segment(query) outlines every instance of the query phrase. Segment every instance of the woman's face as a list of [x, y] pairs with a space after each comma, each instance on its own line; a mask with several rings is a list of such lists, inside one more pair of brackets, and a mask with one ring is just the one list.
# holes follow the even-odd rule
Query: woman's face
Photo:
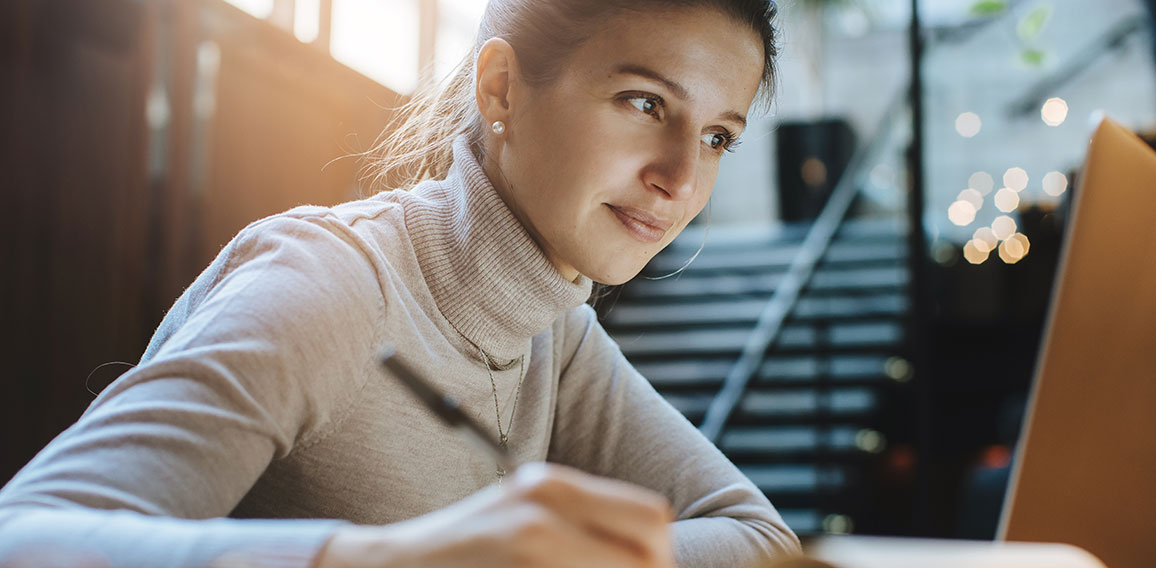
[[699, 213], [709, 199], [721, 157], [745, 127], [745, 117], [759, 86], [763, 65], [762, 43], [757, 32], [720, 11], [706, 8], [686, 8], [648, 13], [628, 11], [614, 19], [576, 50], [557, 79], [544, 87], [511, 89], [507, 132], [489, 141], [490, 155], [487, 170], [496, 163], [500, 171], [487, 172], [509, 205], [563, 275], [572, 280], [580, 273], [600, 283], [619, 284], [631, 279]]

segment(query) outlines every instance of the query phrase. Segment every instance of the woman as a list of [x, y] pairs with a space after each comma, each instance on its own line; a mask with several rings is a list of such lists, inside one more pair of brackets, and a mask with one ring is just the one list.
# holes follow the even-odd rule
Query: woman
[[[762, 0], [491, 0], [473, 57], [439, 98], [411, 107], [409, 120], [387, 143], [387, 169], [434, 181], [331, 208], [303, 207], [256, 222], [238, 235], [172, 307], [137, 367], [105, 390], [74, 426], [50, 443], [0, 494], [0, 558], [19, 559], [30, 550], [64, 550], [114, 565], [225, 566], [753, 566], [798, 549], [797, 540], [762, 494], [634, 371], [585, 305], [593, 281], [615, 284], [629, 280], [701, 210], [709, 196], [721, 155], [734, 144], [760, 86], [768, 97], [774, 67], [773, 4]], [[460, 399], [464, 410], [489, 427], [523, 467], [509, 477], [457, 438], [376, 366], [376, 352], [387, 341], [423, 376]]]

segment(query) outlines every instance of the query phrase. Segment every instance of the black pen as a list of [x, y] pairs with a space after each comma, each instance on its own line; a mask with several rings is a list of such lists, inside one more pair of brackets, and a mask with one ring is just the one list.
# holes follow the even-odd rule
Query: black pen
[[411, 368], [395, 356], [396, 348], [390, 343], [381, 348], [380, 361], [383, 367], [395, 376], [405, 385], [432, 411], [444, 422], [478, 447], [492, 456], [501, 470], [506, 474], [513, 473], [517, 466], [505, 448], [497, 443], [474, 421], [461, 410], [459, 401], [452, 396], [443, 394], [416, 374]]

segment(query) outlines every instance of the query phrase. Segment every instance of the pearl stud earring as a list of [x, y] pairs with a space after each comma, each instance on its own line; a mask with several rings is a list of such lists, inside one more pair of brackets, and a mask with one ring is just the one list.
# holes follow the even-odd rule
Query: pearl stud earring
[[491, 129], [493, 133], [499, 135], [503, 134], [505, 130], [505, 126], [504, 122], [500, 121], [496, 121], [491, 124]]

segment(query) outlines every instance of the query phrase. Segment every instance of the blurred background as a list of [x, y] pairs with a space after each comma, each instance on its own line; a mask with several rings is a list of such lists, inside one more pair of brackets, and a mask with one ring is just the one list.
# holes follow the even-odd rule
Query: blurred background
[[[1070, 200], [1078, 188], [1078, 171], [1092, 127], [1106, 115], [1143, 134], [1156, 128], [1153, 0], [785, 0], [780, 3], [781, 56], [776, 107], [750, 124], [741, 149], [725, 158], [709, 210], [637, 278], [598, 303], [603, 322], [641, 372], [756, 482], [798, 532], [990, 538], [994, 535], [1030, 384]], [[79, 416], [98, 391], [136, 362], [167, 308], [235, 233], [252, 220], [302, 204], [335, 204], [369, 193], [356, 153], [368, 150], [408, 94], [445, 76], [470, 48], [485, 0], [5, 0], [0, 6], [0, 184], [13, 213], [3, 224], [0, 324], [6, 387], [0, 397], [0, 484]]]

